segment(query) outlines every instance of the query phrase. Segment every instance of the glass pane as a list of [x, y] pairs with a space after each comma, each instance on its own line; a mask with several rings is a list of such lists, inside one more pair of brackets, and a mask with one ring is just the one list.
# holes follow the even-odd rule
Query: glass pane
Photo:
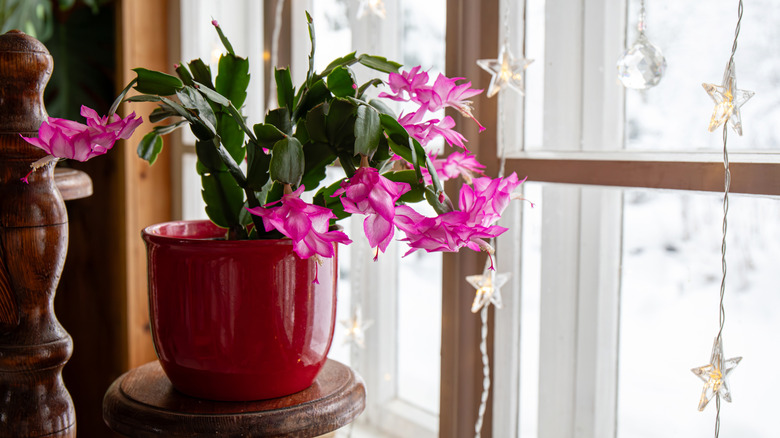
[[[398, 398], [433, 414], [439, 414], [441, 329], [441, 280], [442, 258], [440, 253], [416, 252], [400, 260], [399, 269], [398, 324]], [[418, 64], [428, 71], [432, 80], [445, 69], [445, 55], [446, 0], [429, 0], [425, 2], [402, 0], [400, 4], [403, 18], [401, 60], [407, 70]], [[413, 206], [426, 216], [434, 216], [435, 212], [425, 202]], [[429, 147], [439, 149], [443, 146], [443, 141], [429, 144]], [[403, 255], [409, 249], [401, 242], [399, 254]]]
[[346, 0], [318, 0], [312, 4], [312, 15], [316, 28], [317, 43], [315, 54], [315, 71], [322, 71], [332, 60], [345, 55], [351, 51], [352, 44], [352, 33], [349, 22], [349, 9]]
[[525, 82], [525, 93], [524, 150], [542, 149], [543, 139], [544, 91], [545, 42], [545, 0], [527, 0], [526, 7], [526, 38], [525, 42], [527, 58], [535, 60], [526, 71]]
[[[528, 208], [524, 206], [522, 216], [522, 238], [521, 305], [520, 373], [519, 438], [537, 438], [538, 428], [538, 413], [540, 341], [541, 272], [541, 255], [542, 217], [540, 208]], [[523, 186], [523, 196], [538, 205], [542, 205], [542, 183], [525, 182]]]
[[[441, 350], [441, 325], [442, 257], [441, 253], [427, 253], [423, 251], [418, 251], [400, 260], [399, 271], [398, 322], [398, 397], [431, 413], [438, 415], [439, 411]], [[428, 210], [418, 209], [421, 213], [432, 216], [432, 209]], [[401, 243], [401, 254], [408, 249]]]
[[182, 197], [182, 220], [208, 219], [205, 210], [205, 204], [201, 195], [201, 179], [196, 170], [197, 156], [193, 153], [183, 153], [181, 157], [182, 163], [182, 189], [181, 193]]
[[[703, 384], [690, 370], [708, 363], [713, 340], [718, 332], [718, 309], [721, 274], [721, 196], [717, 194], [679, 193], [629, 189], [625, 193], [620, 332], [618, 414], [618, 438], [633, 438], [671, 436], [711, 436], [714, 426], [715, 404], [714, 399], [703, 413], [697, 407]], [[776, 262], [780, 257], [780, 203], [777, 199], [731, 195], [728, 225], [728, 270], [725, 308], [724, 351], [727, 358], [743, 356], [743, 360], [729, 377], [733, 403], [721, 403], [721, 436], [762, 438], [776, 436], [774, 418], [777, 405], [772, 388], [780, 386], [780, 376], [771, 370], [780, 360], [776, 338], [780, 325], [776, 312], [780, 305], [777, 289], [780, 277]]]
[[[684, 2], [673, 0], [655, 0], [646, 2], [647, 14], [647, 38], [664, 53], [667, 63], [666, 73], [657, 86], [645, 91], [626, 90], [626, 107], [625, 144], [627, 149], [640, 150], [720, 150], [721, 135], [706, 132], [714, 104], [701, 86], [702, 82], [720, 84], [731, 50], [737, 18], [737, 2], [730, 0], [712, 0], [704, 2]], [[741, 108], [744, 138], [731, 135], [730, 148], [734, 150], [780, 150], [780, 131], [775, 127], [780, 114], [780, 87], [777, 87], [780, 58], [772, 55], [777, 53], [776, 42], [780, 36], [777, 25], [780, 21], [780, 10], [774, 0], [756, 0], [745, 4], [736, 59], [737, 88], [755, 91], [756, 95]], [[626, 42], [631, 45], [637, 36], [636, 25], [639, 12], [639, 0], [629, 0]]]

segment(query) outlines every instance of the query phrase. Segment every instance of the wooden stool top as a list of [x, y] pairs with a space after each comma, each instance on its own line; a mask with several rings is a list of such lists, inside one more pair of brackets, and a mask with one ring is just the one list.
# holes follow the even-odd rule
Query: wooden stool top
[[54, 177], [55, 183], [65, 201], [85, 198], [91, 196], [93, 192], [93, 187], [91, 179], [85, 172], [70, 168], [64, 168], [56, 167], [54, 173]]
[[360, 376], [348, 367], [336, 361], [328, 360], [312, 386], [300, 392], [281, 398], [248, 402], [224, 402], [193, 398], [180, 393], [174, 389], [157, 361], [136, 368], [119, 377], [108, 390], [103, 400], [103, 416], [106, 423], [112, 430], [129, 437], [262, 437], [271, 436], [294, 437], [314, 437], [337, 429], [349, 423], [362, 412], [365, 406], [365, 386]]

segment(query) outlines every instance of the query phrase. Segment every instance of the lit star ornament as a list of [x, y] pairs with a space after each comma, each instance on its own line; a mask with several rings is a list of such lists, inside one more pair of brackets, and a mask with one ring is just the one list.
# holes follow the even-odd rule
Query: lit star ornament
[[727, 379], [728, 375], [739, 363], [742, 359], [742, 356], [724, 360], [722, 339], [718, 336], [714, 342], [709, 364], [690, 370], [705, 382], [699, 402], [698, 410], [703, 411], [711, 399], [716, 396], [728, 402], [731, 402], [731, 397]]
[[738, 89], [735, 72], [734, 63], [730, 61], [724, 73], [722, 85], [718, 85], [705, 83], [702, 84], [705, 90], [711, 97], [716, 104], [708, 128], [711, 133], [718, 127], [727, 121], [737, 134], [742, 135], [742, 129], [740, 109], [755, 93], [751, 91], [743, 90]]
[[498, 274], [487, 266], [482, 275], [470, 275], [465, 278], [471, 285], [477, 289], [475, 297], [472, 304], [471, 313], [477, 313], [483, 306], [491, 304], [500, 309], [502, 306], [502, 299], [500, 289], [508, 280], [511, 274], [505, 273]]
[[358, 8], [357, 18], [361, 19], [370, 14], [378, 17], [382, 19], [386, 19], [386, 9], [383, 0], [361, 0], [360, 4]]
[[526, 68], [534, 61], [530, 59], [520, 58], [514, 57], [505, 43], [501, 48], [498, 59], [485, 59], [477, 60], [477, 65], [492, 75], [491, 81], [488, 88], [487, 97], [492, 97], [500, 91], [502, 87], [507, 86], [524, 95], [524, 75]]
[[357, 307], [352, 318], [348, 320], [341, 320], [340, 324], [347, 329], [347, 333], [344, 339], [344, 344], [351, 343], [361, 348], [365, 348], [365, 331], [373, 324], [372, 320], [363, 321], [361, 307]]

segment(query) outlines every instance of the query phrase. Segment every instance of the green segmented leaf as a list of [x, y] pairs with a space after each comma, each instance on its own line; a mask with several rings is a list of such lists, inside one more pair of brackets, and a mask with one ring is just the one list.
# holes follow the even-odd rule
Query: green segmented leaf
[[389, 60], [384, 57], [363, 54], [358, 57], [358, 61], [363, 65], [370, 68], [387, 73], [397, 73], [400, 68], [402, 64]]
[[151, 131], [145, 135], [139, 143], [137, 149], [137, 153], [139, 157], [147, 161], [151, 165], [155, 162], [163, 147], [163, 140], [157, 132]]
[[356, 94], [356, 87], [355, 80], [350, 70], [344, 67], [336, 67], [327, 77], [327, 86], [329, 90], [333, 95], [344, 98], [347, 97], [354, 97]]
[[247, 96], [247, 88], [250, 82], [249, 67], [249, 63], [247, 59], [229, 55], [220, 57], [218, 68], [218, 73], [216, 79], [216, 91], [229, 100], [237, 108], [241, 108], [245, 101]]
[[361, 105], [357, 107], [354, 129], [355, 140], [354, 147], [354, 155], [364, 155], [370, 158], [374, 155], [379, 145], [380, 137], [382, 132], [380, 119], [377, 111], [367, 105]]
[[174, 76], [170, 75], [164, 73], [143, 68], [134, 68], [133, 70], [137, 75], [135, 89], [141, 93], [148, 94], [166, 96], [175, 94], [177, 90], [181, 89], [184, 85], [180, 79]]
[[270, 163], [270, 175], [273, 180], [286, 184], [290, 184], [294, 186], [298, 186], [302, 178], [304, 170], [304, 155], [301, 143], [294, 137], [286, 137], [275, 144], [272, 151], [272, 155]]
[[240, 211], [243, 207], [244, 203], [243, 191], [237, 186], [230, 175], [226, 172], [213, 172], [201, 176], [202, 186], [202, 193], [203, 199], [206, 204], [206, 212], [210, 219], [217, 225], [224, 228], [234, 228], [240, 226]]

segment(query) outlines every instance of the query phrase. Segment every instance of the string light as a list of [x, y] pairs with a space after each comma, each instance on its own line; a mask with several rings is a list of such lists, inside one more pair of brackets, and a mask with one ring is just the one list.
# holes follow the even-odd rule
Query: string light
[[724, 360], [722, 338], [717, 337], [714, 342], [709, 364], [696, 368], [691, 371], [705, 382], [699, 402], [698, 410], [703, 411], [711, 399], [715, 396], [721, 397], [728, 402], [732, 402], [727, 378], [729, 373], [738, 365], [742, 358], [738, 357]]
[[357, 17], [359, 20], [369, 15], [373, 15], [381, 19], [386, 19], [386, 10], [385, 5], [383, 0], [361, 0], [358, 8]]
[[340, 324], [347, 330], [344, 339], [344, 344], [351, 344], [363, 349], [365, 348], [365, 331], [373, 325], [373, 320], [368, 320], [364, 321], [362, 317], [362, 310], [360, 306], [356, 306], [352, 317], [347, 320], [341, 320]]
[[[487, 351], [488, 319], [488, 310], [490, 303], [499, 309], [503, 306], [500, 289], [508, 280], [511, 274], [505, 273], [496, 273], [492, 266], [497, 260], [495, 252], [492, 263], [488, 257], [482, 274], [466, 276], [466, 280], [477, 289], [471, 308], [472, 313], [480, 312], [481, 326], [480, 350], [483, 369], [483, 385], [477, 419], [475, 423], [475, 438], [480, 438], [490, 390], [490, 376], [489, 357]], [[506, 1], [503, 16], [503, 42], [500, 47], [498, 59], [485, 59], [477, 60], [477, 65], [492, 75], [486, 95], [489, 99], [507, 88], [512, 88], [524, 97], [524, 76], [526, 68], [534, 61], [523, 57], [519, 58], [514, 57], [509, 47], [510, 28], [509, 24], [510, 12], [510, 2]], [[498, 177], [503, 177], [506, 163], [504, 136], [499, 130], [498, 150], [500, 161]], [[503, 105], [499, 101], [499, 129], [503, 128], [505, 124]], [[496, 248], [496, 239], [491, 239], [491, 247]]]
[[500, 49], [499, 57], [496, 59], [485, 59], [477, 60], [477, 64], [483, 69], [492, 75], [486, 96], [492, 97], [502, 90], [503, 87], [508, 86], [524, 96], [524, 75], [526, 69], [534, 60], [523, 58], [517, 58], [513, 56], [507, 44], [503, 44]]
[[490, 269], [490, 264], [488, 260], [482, 275], [470, 275], [465, 278], [471, 285], [477, 289], [471, 308], [471, 313], [476, 313], [486, 306], [492, 304], [498, 309], [502, 308], [502, 300], [500, 288], [508, 281], [510, 274], [506, 273], [497, 274], [494, 269]]
[[731, 178], [727, 146], [728, 132], [726, 121], [740, 135], [742, 135], [741, 119], [739, 109], [754, 93], [737, 89], [734, 61], [743, 13], [743, 1], [739, 0], [738, 9], [738, 16], [731, 53], [724, 75], [722, 85], [703, 84], [705, 90], [713, 99], [716, 105], [709, 126], [710, 133], [722, 124], [724, 175], [723, 216], [722, 229], [721, 255], [722, 277], [720, 287], [719, 314], [719, 330], [714, 342], [709, 364], [704, 366], [692, 369], [692, 372], [705, 382], [698, 406], [699, 411], [703, 411], [713, 397], [716, 402], [715, 437], [719, 437], [720, 426], [721, 398], [731, 403], [731, 396], [727, 378], [729, 373], [738, 365], [742, 358], [738, 357], [724, 360], [722, 335], [725, 323], [725, 312], [724, 301], [727, 270], [726, 253], [726, 242], [728, 220], [729, 194]]
[[725, 69], [723, 78], [722, 85], [718, 85], [707, 83], [702, 84], [705, 90], [711, 97], [715, 103], [715, 107], [709, 125], [708, 129], [711, 133], [721, 125], [727, 122], [738, 135], [742, 136], [742, 129], [740, 109], [755, 93], [751, 91], [737, 89], [736, 77], [734, 63], [732, 58]]

